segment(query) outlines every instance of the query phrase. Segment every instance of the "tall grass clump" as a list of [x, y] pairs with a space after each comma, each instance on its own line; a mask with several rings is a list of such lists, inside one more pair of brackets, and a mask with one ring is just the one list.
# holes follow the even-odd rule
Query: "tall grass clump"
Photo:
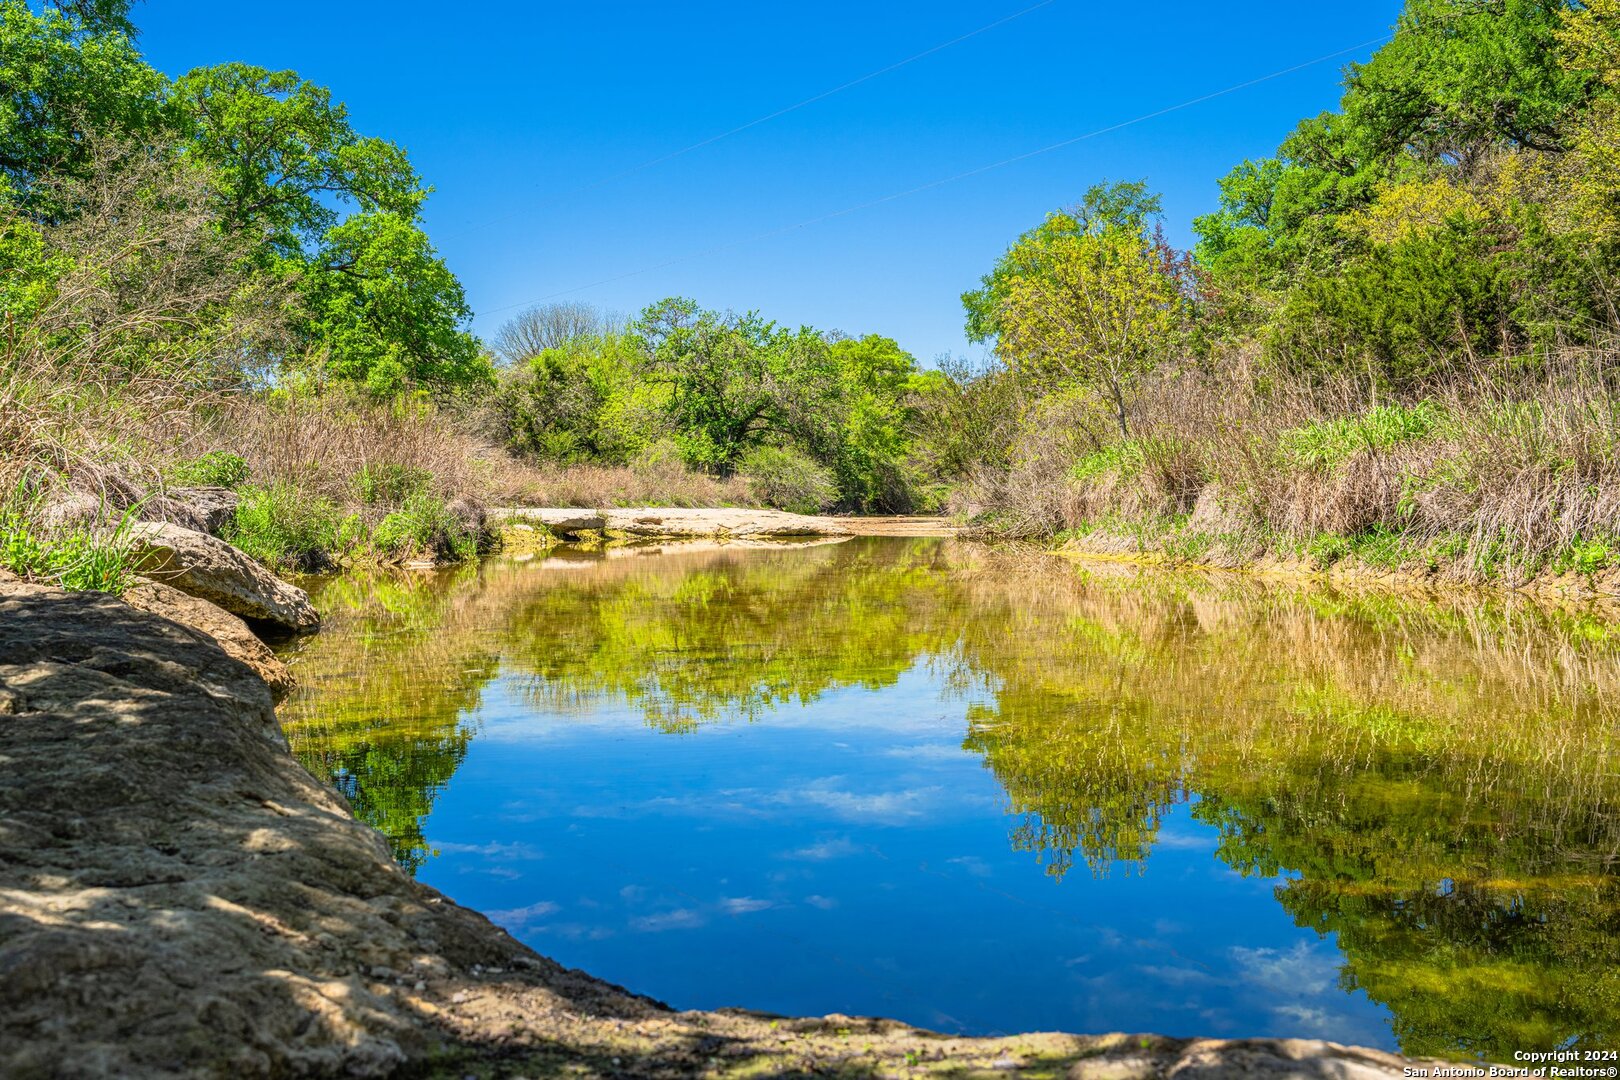
[[121, 594], [137, 576], [128, 538], [131, 515], [126, 513], [110, 524], [45, 525], [39, 520], [43, 494], [20, 485], [0, 500], [0, 567], [30, 582], [52, 585], [71, 591], [92, 591]]
[[1130, 404], [1131, 439], [1111, 435], [1081, 398], [1027, 410], [1020, 417], [1005, 467], [975, 473], [954, 497], [958, 510], [977, 513], [989, 531], [1027, 535], [1087, 534], [1088, 542], [1162, 551], [1197, 550], [1218, 562], [1239, 563], [1263, 556], [1306, 559], [1320, 566], [1351, 561], [1377, 569], [1440, 573], [1465, 580], [1519, 582], [1542, 573], [1593, 574], [1620, 566], [1620, 367], [1614, 347], [1481, 363], [1455, 378], [1418, 385], [1402, 393], [1237, 362], [1217, 368], [1193, 362], [1143, 381]]

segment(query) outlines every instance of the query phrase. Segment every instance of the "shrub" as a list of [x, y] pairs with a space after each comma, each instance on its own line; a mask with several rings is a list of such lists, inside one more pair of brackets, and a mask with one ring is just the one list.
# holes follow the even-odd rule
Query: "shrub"
[[400, 509], [385, 516], [371, 532], [371, 544], [378, 553], [397, 558], [418, 554], [442, 560], [465, 560], [477, 557], [480, 537], [452, 511], [443, 499], [427, 491], [419, 491], [406, 498]]
[[195, 458], [179, 462], [168, 470], [168, 478], [172, 483], [183, 486], [213, 486], [236, 489], [246, 482], [250, 475], [250, 469], [246, 460], [235, 454], [224, 451], [212, 451]]
[[353, 544], [357, 531], [354, 522], [344, 519], [331, 500], [301, 492], [289, 482], [244, 490], [226, 538], [252, 557], [271, 566], [305, 570], [318, 570], [329, 567], [333, 554]]
[[741, 472], [747, 479], [751, 492], [767, 506], [796, 513], [815, 514], [834, 505], [839, 497], [837, 485], [832, 473], [804, 455], [791, 450], [772, 447], [759, 447], [750, 452], [743, 462]]

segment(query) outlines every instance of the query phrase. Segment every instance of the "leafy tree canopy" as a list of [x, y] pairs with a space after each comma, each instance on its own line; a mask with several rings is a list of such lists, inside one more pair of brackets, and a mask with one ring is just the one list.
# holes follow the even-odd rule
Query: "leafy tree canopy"
[[[27, 201], [38, 180], [47, 173], [73, 175], [82, 172], [88, 162], [87, 135], [147, 138], [164, 127], [164, 77], [145, 63], [135, 47], [123, 16], [128, 5], [107, 0], [48, 7], [38, 14], [23, 0], [0, 1], [0, 193], [9, 190]], [[54, 208], [30, 204], [36, 212], [52, 213]]]

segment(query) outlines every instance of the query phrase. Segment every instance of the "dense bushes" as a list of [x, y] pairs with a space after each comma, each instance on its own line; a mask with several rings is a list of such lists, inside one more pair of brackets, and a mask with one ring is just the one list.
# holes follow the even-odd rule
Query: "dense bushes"
[[1265, 554], [1519, 578], [1548, 570], [1606, 568], [1620, 530], [1620, 395], [1620, 235], [1614, 150], [1620, 104], [1620, 2], [1410, 0], [1392, 42], [1349, 71], [1341, 110], [1302, 121], [1273, 157], [1241, 164], [1219, 183], [1220, 208], [1197, 220], [1194, 258], [1169, 250], [1152, 226], [1159, 206], [1143, 184], [1103, 185], [1020, 239], [965, 302], [969, 333], [992, 341], [1007, 370], [975, 377], [942, 402], [1003, 397], [1010, 417], [997, 433], [1007, 449], [955, 464], [968, 480], [954, 498], [989, 527], [1016, 533], [1088, 532], [1091, 541], [1236, 562]]
[[497, 335], [507, 359], [486, 412], [485, 430], [511, 450], [531, 460], [566, 465], [633, 465], [669, 446], [687, 468], [723, 480], [741, 472], [752, 491], [772, 505], [871, 510], [905, 510], [934, 501], [919, 465], [910, 405], [934, 383], [894, 341], [874, 335], [856, 338], [804, 328], [789, 331], [752, 314], [740, 316], [703, 310], [689, 300], [671, 299], [651, 306], [625, 331], [583, 305], [542, 306], [520, 314]]

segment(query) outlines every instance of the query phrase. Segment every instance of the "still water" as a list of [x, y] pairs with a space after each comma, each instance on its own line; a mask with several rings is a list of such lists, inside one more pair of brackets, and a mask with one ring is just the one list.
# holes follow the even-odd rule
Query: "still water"
[[1600, 620], [1499, 601], [1353, 595], [1248, 581], [1020, 562], [957, 540], [864, 539], [785, 550], [574, 551], [426, 576], [334, 579], [316, 593], [329, 623], [292, 658], [304, 687], [281, 711], [299, 759], [338, 785], [420, 879], [485, 912], [539, 952], [685, 1009], [741, 1005], [789, 1014], [876, 1014], [970, 1035], [1040, 1029], [1322, 1037], [1425, 1054], [1511, 1060], [1514, 1050], [1620, 1046], [1620, 630]]

